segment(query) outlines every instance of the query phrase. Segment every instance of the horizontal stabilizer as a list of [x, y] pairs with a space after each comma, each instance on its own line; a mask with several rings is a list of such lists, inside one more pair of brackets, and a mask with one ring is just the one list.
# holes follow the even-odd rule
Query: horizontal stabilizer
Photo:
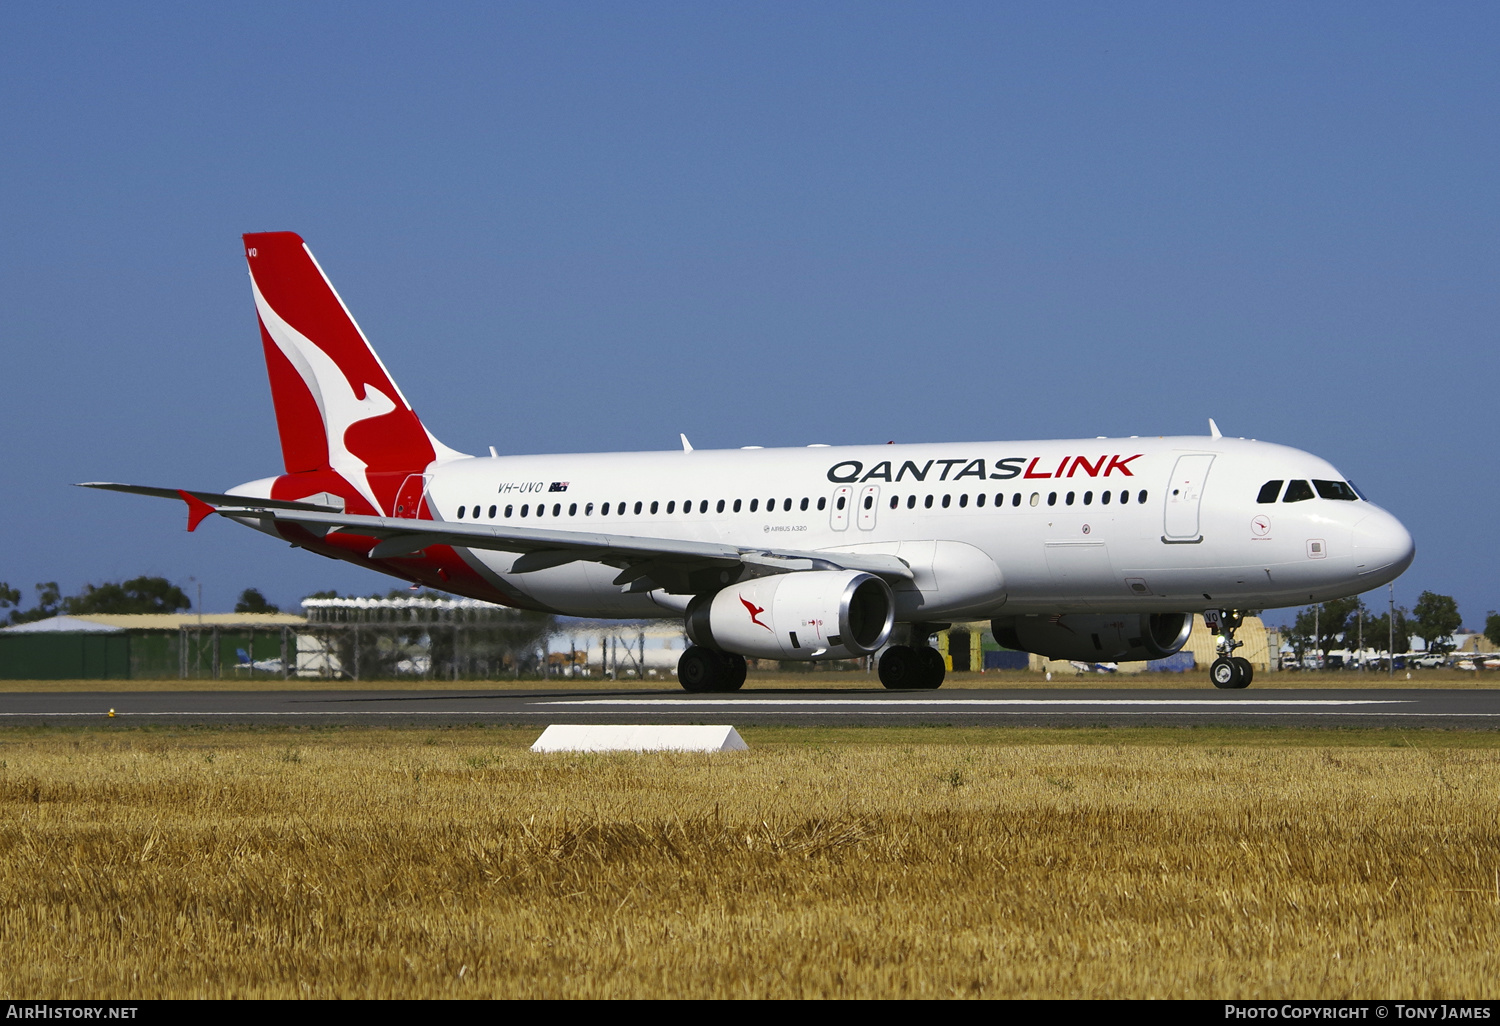
[[313, 512], [340, 512], [342, 507], [301, 501], [280, 500], [182, 489], [99, 482], [85, 482], [76, 486], [178, 500], [190, 497], [212, 506], [217, 511], [222, 508], [232, 507], [262, 509], [280, 509]]

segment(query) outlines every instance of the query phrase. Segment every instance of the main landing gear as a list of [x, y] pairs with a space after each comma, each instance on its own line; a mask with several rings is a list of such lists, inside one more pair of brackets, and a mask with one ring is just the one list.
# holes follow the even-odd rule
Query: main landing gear
[[1205, 622], [1210, 631], [1220, 636], [1217, 646], [1218, 656], [1210, 666], [1210, 677], [1215, 687], [1222, 689], [1243, 689], [1249, 686], [1253, 678], [1253, 667], [1248, 660], [1234, 655], [1234, 650], [1243, 646], [1245, 642], [1234, 640], [1235, 631], [1243, 624], [1243, 616], [1239, 610], [1207, 609], [1204, 613]]
[[684, 690], [693, 693], [716, 692], [729, 692], [739, 690], [745, 682], [747, 669], [745, 657], [736, 653], [723, 652], [702, 646], [691, 646], [681, 655], [678, 666], [678, 680]]
[[921, 638], [924, 643], [919, 645], [893, 645], [886, 649], [879, 662], [878, 671], [882, 685], [888, 689], [915, 689], [926, 690], [940, 687], [945, 677], [946, 667], [943, 657], [937, 650], [925, 644], [928, 633], [923, 633], [922, 627], [914, 626], [911, 632], [912, 641]]

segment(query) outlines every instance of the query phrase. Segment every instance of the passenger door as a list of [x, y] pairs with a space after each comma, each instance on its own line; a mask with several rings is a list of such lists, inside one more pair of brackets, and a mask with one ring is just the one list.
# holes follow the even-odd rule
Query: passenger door
[[1165, 499], [1164, 530], [1163, 541], [1170, 544], [1189, 544], [1203, 541], [1200, 531], [1200, 506], [1204, 488], [1215, 454], [1192, 454], [1179, 457], [1174, 468]]

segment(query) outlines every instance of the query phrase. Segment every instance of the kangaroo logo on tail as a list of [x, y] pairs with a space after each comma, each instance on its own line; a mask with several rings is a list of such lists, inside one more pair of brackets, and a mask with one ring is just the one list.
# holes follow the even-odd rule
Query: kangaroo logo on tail
[[463, 456], [441, 444], [427, 432], [300, 237], [289, 232], [247, 234], [244, 239], [287, 473], [334, 470], [379, 513], [391, 513], [397, 489], [407, 474], [423, 472], [434, 459]]

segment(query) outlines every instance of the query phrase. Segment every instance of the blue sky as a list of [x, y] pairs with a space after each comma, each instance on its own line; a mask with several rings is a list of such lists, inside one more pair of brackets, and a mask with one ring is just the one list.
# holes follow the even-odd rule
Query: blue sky
[[286, 228], [303, 234], [433, 433], [465, 452], [670, 448], [683, 430], [698, 447], [1203, 433], [1211, 415], [1227, 433], [1283, 442], [1324, 455], [1412, 528], [1419, 554], [1395, 593], [1409, 607], [1422, 589], [1455, 595], [1470, 627], [1500, 603], [1493, 512], [1500, 504], [1491, 372], [1500, 313], [1500, 8], [1479, 4], [504, 4], [366, 5], [6, 5], [0, 12], [0, 339], [6, 385], [0, 580], [80, 585], [148, 573], [202, 583], [208, 610], [227, 609], [247, 585], [288, 606], [312, 590], [383, 591], [387, 579], [293, 551], [223, 522], [185, 535], [182, 510], [164, 502], [80, 491], [71, 482], [100, 479], [218, 488], [279, 471], [279, 453], [238, 235]]

